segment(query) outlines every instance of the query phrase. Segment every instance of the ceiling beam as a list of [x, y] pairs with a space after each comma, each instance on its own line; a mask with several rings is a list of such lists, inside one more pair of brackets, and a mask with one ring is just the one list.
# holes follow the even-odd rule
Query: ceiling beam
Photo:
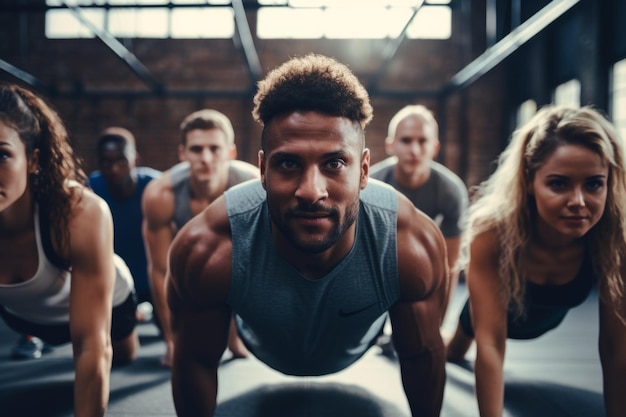
[[413, 13], [406, 23], [399, 35], [395, 38], [389, 40], [384, 47], [382, 54], [382, 60], [376, 73], [373, 75], [368, 84], [367, 91], [376, 91], [379, 82], [386, 74], [389, 65], [393, 59], [401, 44], [406, 37], [408, 29], [416, 16], [418, 12], [424, 3], [422, 2], [421, 4], [413, 8]]
[[516, 28], [494, 45], [486, 50], [455, 75], [443, 89], [443, 93], [447, 95], [464, 88], [470, 85], [483, 75], [499, 64], [516, 50], [526, 43], [578, 3], [581, 0], [553, 0]]
[[254, 86], [260, 79], [262, 75], [262, 71], [260, 61], [255, 47], [253, 38], [247, 18], [245, 9], [242, 0], [232, 0], [231, 5], [233, 9], [237, 31], [239, 37], [249, 73], [251, 78], [251, 84]]
[[49, 86], [32, 75], [24, 71], [1, 59], [0, 60], [0, 68], [11, 75], [24, 82], [36, 89], [40, 91], [46, 92], [50, 92], [52, 90]]
[[108, 31], [98, 28], [87, 19], [83, 14], [80, 7], [69, 3], [68, 0], [63, 0], [64, 5], [71, 11], [78, 20], [101, 40], [119, 57], [123, 60], [136, 75], [150, 88], [152, 92], [158, 93], [162, 92], [164, 88], [162, 84], [154, 79], [146, 68], [134, 54], [130, 51], [113, 36]]

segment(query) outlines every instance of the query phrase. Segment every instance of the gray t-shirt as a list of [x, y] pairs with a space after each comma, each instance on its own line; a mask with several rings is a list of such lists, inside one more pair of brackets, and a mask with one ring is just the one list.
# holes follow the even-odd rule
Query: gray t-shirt
[[[170, 169], [170, 178], [174, 195], [175, 204], [174, 223], [179, 231], [193, 216], [190, 205], [191, 193], [189, 180], [190, 174], [189, 162], [181, 162]], [[253, 178], [258, 177], [259, 168], [246, 162], [237, 160], [230, 160], [229, 165], [227, 189], [233, 186]]]
[[381, 182], [371, 180], [366, 189], [361, 192], [355, 244], [346, 257], [325, 276], [314, 280], [304, 277], [284, 258], [276, 250], [273, 244], [265, 191], [257, 180], [231, 188], [225, 195], [232, 235], [232, 273], [228, 301], [234, 310], [240, 336], [250, 351], [259, 359], [274, 369], [289, 375], [324, 375], [342, 370], [357, 360], [375, 343], [387, 316], [387, 311], [399, 298], [396, 244], [397, 222], [397, 191]]
[[380, 180], [394, 187], [412, 201], [414, 205], [436, 222], [445, 238], [458, 237], [465, 228], [465, 217], [468, 205], [468, 195], [467, 188], [460, 178], [450, 170], [441, 164], [434, 161], [431, 162], [431, 171], [428, 180], [421, 187], [409, 189], [402, 187], [395, 181], [393, 173], [398, 158], [390, 157], [370, 167], [370, 177]]

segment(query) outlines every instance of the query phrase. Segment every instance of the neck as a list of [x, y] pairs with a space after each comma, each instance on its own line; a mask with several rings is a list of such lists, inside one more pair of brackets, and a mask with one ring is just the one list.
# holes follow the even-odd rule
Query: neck
[[109, 191], [115, 199], [122, 200], [130, 198], [134, 193], [137, 187], [137, 180], [131, 177], [127, 182], [118, 187], [113, 187], [109, 186]]
[[409, 173], [403, 171], [397, 164], [394, 170], [394, 179], [399, 186], [409, 189], [413, 188], [417, 188], [423, 185], [428, 179], [430, 175], [430, 167], [428, 166], [419, 168]]
[[0, 233], [3, 235], [10, 236], [22, 232], [23, 230], [31, 228], [33, 224], [33, 214], [34, 208], [31, 194], [28, 189], [15, 203], [0, 213]]
[[356, 233], [356, 222], [346, 232], [341, 239], [334, 244], [331, 248], [319, 253], [313, 253], [302, 250], [294, 246], [294, 244], [277, 231], [276, 227], [272, 224], [272, 229], [273, 241], [277, 252], [302, 275], [307, 278], [313, 280], [321, 278], [326, 275], [347, 256], [354, 244]]

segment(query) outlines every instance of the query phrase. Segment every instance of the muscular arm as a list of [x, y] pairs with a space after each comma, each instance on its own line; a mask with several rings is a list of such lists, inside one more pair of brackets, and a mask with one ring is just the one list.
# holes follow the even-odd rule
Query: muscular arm
[[103, 416], [108, 402], [110, 370], [112, 361], [112, 351], [110, 335], [112, 299], [115, 277], [113, 254], [113, 241], [112, 220], [106, 204], [90, 192], [85, 191], [77, 204], [70, 225], [70, 259], [72, 267], [71, 278], [70, 313], [70, 328], [75, 366], [74, 400], [75, 416]]
[[398, 218], [398, 258], [401, 299], [390, 310], [394, 345], [399, 358], [404, 389], [413, 416], [439, 416], [442, 404], [445, 380], [445, 350], [439, 330], [446, 298], [448, 285], [448, 272], [445, 243], [439, 230], [433, 222], [420, 212], [416, 211], [408, 200], [399, 199], [400, 207]]
[[148, 266], [148, 273], [153, 302], [167, 348], [166, 365], [171, 359], [172, 333], [170, 329], [170, 314], [165, 293], [165, 285], [167, 269], [167, 254], [174, 235], [172, 223], [174, 214], [174, 196], [169, 185], [169, 176], [164, 176], [149, 183], [142, 198], [142, 209], [144, 217], [142, 229], [146, 250]]
[[[626, 323], [617, 314], [613, 306], [609, 305], [602, 298], [608, 299], [608, 294], [604, 294], [600, 301], [600, 317], [599, 350], [603, 373], [603, 390], [607, 416], [611, 417], [622, 416], [626, 407], [626, 398], [624, 395], [624, 387], [626, 384], [626, 357], [624, 353], [626, 352]], [[622, 307], [622, 315], [625, 314]]]
[[498, 240], [495, 231], [488, 231], [476, 237], [470, 247], [470, 262], [467, 271], [467, 278], [470, 301], [471, 317], [474, 328], [477, 351], [475, 366], [476, 394], [481, 417], [502, 416], [503, 410], [504, 386], [503, 367], [505, 352], [507, 329], [507, 308], [505, 303], [501, 300], [498, 267]]
[[171, 319], [175, 349], [172, 370], [172, 392], [178, 417], [212, 416], [215, 410], [217, 394], [217, 373], [220, 360], [227, 344], [231, 310], [225, 302], [231, 275], [231, 242], [225, 206], [222, 198], [206, 210], [204, 214], [191, 220], [179, 233], [173, 243], [170, 254], [170, 274], [167, 281], [168, 300], [171, 311]]
[[455, 266], [459, 258], [461, 245], [461, 236], [454, 237], [445, 238], [447, 250], [447, 260], [450, 273], [450, 282], [446, 299], [446, 303], [444, 309], [444, 316], [450, 303], [450, 301], [458, 285], [459, 276], [460, 270]]

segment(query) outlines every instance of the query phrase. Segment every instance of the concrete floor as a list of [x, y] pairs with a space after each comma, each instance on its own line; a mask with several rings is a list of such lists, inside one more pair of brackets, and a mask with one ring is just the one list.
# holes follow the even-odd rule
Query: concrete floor
[[[410, 413], [403, 393], [396, 361], [380, 354], [379, 348], [373, 348], [364, 358], [348, 369], [330, 376], [310, 378], [289, 377], [272, 370], [253, 358], [230, 361], [227, 353], [220, 371], [220, 387], [215, 417], [409, 417]], [[602, 378], [597, 349], [597, 296], [594, 292], [583, 305], [573, 310], [558, 329], [534, 341], [512, 341], [508, 344], [505, 371], [506, 384], [505, 397], [506, 416], [560, 417], [599, 417], [604, 415], [602, 395]], [[61, 346], [37, 361], [10, 361], [10, 350], [17, 337], [0, 321], [0, 417], [66, 417], [72, 415], [73, 368], [70, 346]], [[111, 417], [152, 416], [175, 416], [168, 370], [161, 368], [158, 363], [164, 347], [153, 324], [140, 324], [139, 329], [142, 344], [139, 357], [133, 364], [112, 370], [110, 404], [106, 414]], [[442, 417], [470, 417], [478, 415], [473, 390], [474, 379], [471, 367], [474, 351], [470, 349], [467, 366], [447, 364], [447, 380]], [[444, 324], [444, 330], [451, 331], [467, 293], [462, 283], [451, 305], [450, 313]]]

